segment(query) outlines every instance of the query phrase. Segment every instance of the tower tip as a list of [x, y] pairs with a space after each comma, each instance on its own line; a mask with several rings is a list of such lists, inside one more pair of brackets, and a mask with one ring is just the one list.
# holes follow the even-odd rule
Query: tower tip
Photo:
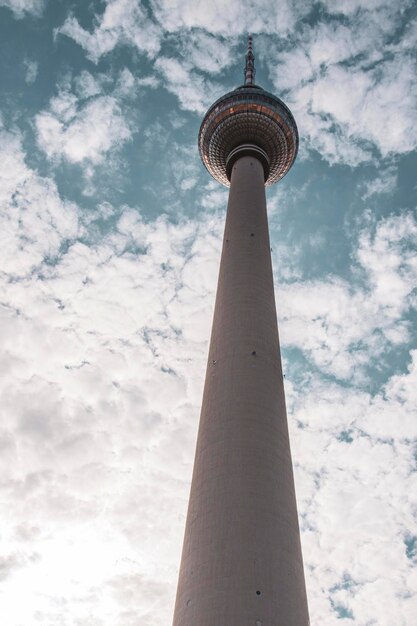
[[255, 58], [253, 54], [253, 40], [252, 35], [248, 34], [248, 44], [246, 57], [246, 63], [244, 73], [245, 81], [244, 85], [253, 85], [255, 80], [255, 67], [254, 62]]

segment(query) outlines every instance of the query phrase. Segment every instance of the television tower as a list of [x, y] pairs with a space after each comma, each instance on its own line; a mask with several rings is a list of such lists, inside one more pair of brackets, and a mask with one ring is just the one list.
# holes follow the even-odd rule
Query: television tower
[[309, 622], [288, 430], [276, 313], [264, 185], [274, 184], [287, 173], [295, 159], [298, 147], [298, 132], [293, 116], [282, 100], [256, 86], [252, 40], [249, 36], [244, 84], [216, 101], [205, 115], [199, 133], [199, 152], [205, 167], [214, 178], [230, 188], [212, 331], [174, 616], [173, 626], [308, 626]]

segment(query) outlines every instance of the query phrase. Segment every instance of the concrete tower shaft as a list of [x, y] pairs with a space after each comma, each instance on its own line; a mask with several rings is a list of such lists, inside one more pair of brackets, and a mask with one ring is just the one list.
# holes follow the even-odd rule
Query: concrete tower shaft
[[308, 626], [308, 615], [287, 424], [275, 305], [267, 219], [263, 167], [255, 157], [243, 156], [233, 167], [208, 363], [174, 618], [173, 626]]

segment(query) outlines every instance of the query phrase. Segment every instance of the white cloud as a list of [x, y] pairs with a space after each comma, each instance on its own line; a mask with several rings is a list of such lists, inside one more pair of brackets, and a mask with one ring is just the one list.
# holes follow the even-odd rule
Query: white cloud
[[38, 71], [38, 64], [36, 61], [32, 61], [28, 59], [27, 58], [24, 62], [25, 72], [25, 80], [27, 84], [31, 84], [34, 83], [37, 77]]
[[139, 77], [134, 75], [129, 69], [125, 67], [120, 72], [115, 87], [114, 94], [122, 98], [131, 98], [141, 92], [143, 93], [146, 88], [153, 89], [157, 88], [160, 83], [159, 79], [153, 75], [143, 76]]
[[271, 33], [285, 33], [292, 29], [298, 15], [307, 13], [311, 5], [311, 2], [298, 3], [284, 0], [278, 4], [271, 3], [267, 0], [260, 0], [254, 3], [249, 0], [238, 2], [236, 0], [220, 4], [213, 2], [203, 4], [190, 0], [152, 0], [151, 4], [155, 15], [162, 26], [169, 31], [176, 31], [184, 29], [200, 28], [214, 34], [220, 34], [228, 37], [245, 34], [249, 32], [254, 33], [266, 32]]
[[137, 128], [138, 115], [129, 107], [130, 101], [148, 88], [155, 88], [159, 83], [153, 76], [135, 77], [125, 66], [113, 78], [104, 73], [93, 74], [85, 70], [74, 77], [69, 76], [61, 82], [57, 95], [51, 98], [48, 108], [38, 113], [34, 120], [38, 145], [48, 158], [56, 162], [64, 160], [70, 163], [83, 165], [83, 177], [86, 184], [83, 193], [91, 196], [95, 189], [93, 182], [96, 167], [106, 162], [106, 167], [114, 173], [118, 165], [118, 155], [125, 144], [130, 141]]
[[201, 71], [211, 73], [218, 73], [227, 66], [234, 60], [232, 55], [233, 51], [233, 47], [229, 40], [221, 39], [202, 31], [193, 32], [183, 34], [183, 54], [192, 67]]
[[195, 2], [168, 2], [156, 0], [152, 3], [153, 15], [160, 25], [152, 23], [137, 0], [109, 0], [95, 30], [91, 33], [85, 31], [74, 17], [69, 17], [59, 32], [68, 35], [84, 47], [91, 59], [95, 61], [119, 44], [134, 45], [153, 57], [157, 54], [164, 32], [180, 34], [178, 45], [186, 59], [181, 63], [174, 57], [163, 56], [157, 59], [155, 67], [167, 89], [178, 96], [182, 108], [202, 113], [219, 91], [200, 72], [216, 74], [230, 63], [235, 38], [247, 32], [284, 35], [289, 31], [296, 32], [291, 50], [286, 45], [284, 50], [259, 42], [277, 89], [290, 89], [288, 100], [296, 116], [302, 138], [301, 155], [305, 146], [317, 151], [331, 163], [357, 164], [375, 159], [374, 147], [382, 157], [410, 152], [417, 144], [417, 66], [413, 54], [412, 26], [400, 44], [392, 44], [392, 37], [408, 1], [394, 5], [377, 0], [363, 6], [356, 2], [326, 3], [328, 12], [344, 16], [345, 22], [324, 20], [311, 27], [303, 25], [297, 33], [295, 25], [311, 8], [309, 3], [284, 2], [274, 8], [269, 2], [243, 3], [232, 2], [219, 8], [213, 3], [203, 7]]
[[413, 150], [417, 144], [417, 135], [414, 130], [417, 119], [417, 63], [410, 57], [404, 57], [383, 64], [373, 71], [354, 71], [334, 66], [311, 86], [303, 89], [304, 100], [308, 102], [310, 114], [315, 118], [326, 116], [337, 124], [346, 141], [351, 137], [357, 140], [372, 142], [384, 157], [392, 153], [404, 153]]
[[367, 181], [364, 185], [364, 192], [362, 196], [362, 200], [366, 200], [375, 195], [388, 194], [392, 193], [396, 188], [398, 179], [397, 170], [394, 168], [387, 168], [386, 170], [382, 171], [377, 178]]
[[69, 37], [82, 46], [91, 60], [97, 63], [102, 56], [109, 53], [119, 44], [125, 44], [133, 46], [150, 57], [154, 57], [160, 49], [161, 29], [152, 21], [148, 18], [145, 10], [137, 0], [108, 0], [103, 14], [98, 20], [98, 24], [93, 32], [89, 32], [82, 27], [74, 16], [68, 17], [63, 25], [55, 32]]
[[271, 77], [278, 89], [293, 89], [321, 77], [324, 68], [353, 58], [357, 55], [372, 50], [374, 42], [381, 34], [372, 22], [365, 26], [359, 23], [354, 31], [347, 25], [322, 21], [312, 27], [302, 29], [296, 39], [296, 44], [283, 50], [276, 50], [273, 44], [270, 48], [265, 48], [265, 44], [261, 47], [262, 53], [269, 66]]
[[[384, 363], [384, 354], [389, 346], [405, 344], [409, 341], [409, 323], [405, 320], [410, 308], [415, 306], [413, 293], [417, 277], [417, 266], [414, 253], [417, 242], [417, 224], [410, 213], [401, 216], [383, 219], [374, 227], [365, 228], [361, 233], [355, 259], [358, 264], [354, 269], [356, 276], [355, 286], [337, 277], [309, 282], [301, 280], [282, 285], [278, 290], [279, 314], [281, 318], [281, 336], [284, 344], [299, 347], [321, 369], [341, 379], [361, 381], [368, 367]], [[363, 273], [365, 284], [362, 288], [358, 282], [359, 271]]]
[[87, 99], [101, 94], [103, 90], [101, 83], [106, 80], [106, 76], [94, 76], [88, 71], [84, 70], [75, 78], [74, 83], [76, 92], [80, 99]]
[[[351, 16], [361, 9], [363, 12], [374, 11], [380, 9], [388, 9], [392, 7], [392, 3], [387, 0], [366, 0], [366, 2], [359, 0], [324, 0], [323, 4], [326, 6], [327, 11], [331, 14], [341, 14]], [[402, 5], [404, 8], [411, 3], [407, 1], [398, 2], [398, 5]]]
[[400, 6], [394, 5], [390, 10], [389, 20], [382, 22], [377, 12], [366, 13], [366, 17], [351, 16], [346, 24], [327, 22], [302, 29], [295, 39], [293, 48], [272, 53], [263, 53], [269, 65], [271, 77], [279, 93], [283, 89], [289, 90], [288, 101], [298, 123], [301, 137], [308, 147], [316, 150], [331, 163], [345, 163], [353, 165], [373, 159], [375, 147], [383, 158], [393, 154], [402, 154], [414, 150], [417, 144], [417, 65], [414, 57], [412, 40], [393, 47], [390, 43], [401, 15]]
[[76, 237], [79, 231], [77, 212], [73, 204], [60, 198], [55, 184], [48, 179], [40, 177], [26, 166], [22, 149], [20, 136], [4, 131], [0, 131], [2, 160], [3, 165], [0, 177], [0, 204], [3, 216], [0, 237], [1, 270], [12, 277], [26, 276], [42, 263], [45, 258], [53, 259], [59, 255], [62, 241]]
[[202, 207], [206, 209], [221, 209], [227, 205], [228, 197], [228, 191], [220, 187], [218, 183], [214, 180], [210, 180], [204, 187], [204, 193], [202, 199]]
[[297, 429], [292, 421], [291, 441], [296, 464], [297, 491], [302, 517], [304, 554], [310, 595], [311, 622], [330, 626], [339, 622], [338, 610], [348, 609], [351, 624], [361, 626], [374, 620], [384, 626], [396, 623], [408, 626], [413, 623], [412, 607], [416, 598], [416, 587], [413, 581], [413, 562], [406, 556], [406, 537], [416, 533], [417, 526], [412, 495], [416, 489], [417, 475], [413, 470], [413, 441], [417, 436], [414, 399], [416, 384], [416, 353], [411, 352], [412, 362], [406, 374], [394, 376], [378, 394], [372, 396], [367, 392], [323, 382], [319, 377], [312, 376], [308, 383], [297, 392], [287, 384], [287, 397], [292, 415], [302, 426]]
[[385, 62], [374, 70], [369, 71], [355, 70], [340, 66], [332, 66], [324, 73], [312, 81], [301, 86], [293, 92], [292, 108], [298, 122], [301, 136], [307, 139], [309, 146], [317, 150], [331, 162], [343, 162], [355, 165], [373, 157], [369, 147], [375, 146], [383, 158], [395, 153], [406, 153], [412, 151], [417, 144], [417, 135], [415, 131], [417, 119], [417, 64], [409, 57], [403, 58]]
[[140, 86], [155, 88], [159, 86], [159, 82], [157, 78], [155, 76], [149, 75], [151, 76], [147, 76], [140, 78], [137, 79], [137, 84]]
[[[74, 95], [64, 91], [50, 101], [50, 111], [43, 111], [36, 116], [35, 121], [38, 143], [41, 149], [47, 154], [48, 158], [63, 158], [72, 163], [79, 163], [87, 161], [94, 165], [102, 162], [109, 151], [118, 149], [132, 136], [128, 123], [116, 98], [110, 95], [100, 95], [84, 102], [80, 105]], [[82, 86], [85, 94], [86, 85]]]
[[[95, 246], [72, 240], [53, 263], [39, 260], [34, 272], [30, 246], [17, 246], [6, 254], [10, 266], [3, 266], [0, 313], [2, 346], [0, 396], [4, 419], [0, 423], [2, 486], [7, 485], [9, 507], [3, 514], [2, 551], [7, 547], [3, 570], [7, 576], [6, 610], [10, 626], [33, 621], [35, 614], [47, 623], [66, 624], [59, 607], [64, 594], [73, 619], [87, 624], [92, 610], [101, 625], [119, 623], [164, 623], [170, 616], [179, 548], [171, 536], [180, 536], [204, 366], [206, 343], [211, 314], [210, 307], [217, 269], [215, 260], [219, 253], [219, 221], [213, 218], [171, 225], [165, 217], [146, 223], [136, 210], [124, 208], [113, 233]], [[10, 169], [17, 172], [14, 183], [8, 181], [11, 207], [1, 211], [2, 232], [20, 229], [23, 238], [35, 235], [46, 256], [51, 253], [45, 242], [58, 234], [57, 248], [75, 230], [58, 229], [42, 195], [30, 203], [18, 191], [24, 183], [31, 189], [38, 184], [36, 175], [24, 166], [21, 149]], [[69, 206], [57, 206], [57, 216], [68, 221]], [[28, 589], [24, 605], [15, 601], [22, 586]], [[98, 588], [105, 589], [106, 599], [100, 602]], [[32, 221], [21, 220], [25, 210]], [[29, 519], [33, 529], [21, 527]], [[199, 366], [189, 373], [190, 362]]]
[[[90, 241], [87, 225], [80, 231], [76, 207], [60, 199], [53, 184], [27, 167], [18, 137], [4, 132], [0, 145], [3, 163], [1, 233], [20, 233], [20, 239], [2, 260], [1, 288], [0, 431], [3, 528], [1, 542], [6, 610], [10, 626], [42, 620], [46, 624], [68, 626], [67, 616], [81, 624], [91, 623], [91, 614], [99, 626], [130, 625], [162, 626], [171, 619], [199, 410], [220, 249], [223, 218], [201, 213], [200, 218], [172, 223], [164, 216], [146, 222], [134, 208], [103, 206], [98, 213], [117, 220], [114, 230], [97, 242]], [[416, 586], [402, 539], [416, 531], [411, 498], [416, 488], [411, 440], [417, 433], [415, 415], [417, 354], [413, 353], [408, 372], [393, 376], [377, 395], [310, 376], [295, 388], [287, 375], [287, 393], [312, 623], [335, 626], [338, 605], [352, 612], [352, 625], [363, 626], [373, 617], [383, 626], [412, 624], [411, 607]], [[369, 224], [363, 231], [356, 255], [372, 286], [371, 300], [399, 322], [415, 267], [409, 248], [415, 240], [417, 226], [409, 215]], [[353, 340], [345, 317], [352, 312], [354, 340], [368, 336], [366, 301], [361, 326], [354, 305], [346, 283], [335, 278], [325, 293], [326, 303], [317, 305], [321, 285], [279, 289], [279, 311], [285, 296], [288, 309], [298, 316], [299, 298], [311, 290], [311, 312], [323, 316], [329, 307], [328, 328], [320, 341], [333, 345], [335, 324], [344, 326], [334, 356]], [[299, 334], [308, 342], [310, 333], [320, 340], [322, 330], [304, 318]], [[72, 109], [71, 99], [56, 106], [66, 116]], [[382, 280], [387, 272], [387, 281], [396, 288], [392, 299]], [[281, 325], [281, 336], [288, 343], [289, 329], [287, 321]], [[17, 602], [23, 587], [27, 590], [24, 603]], [[216, 193], [214, 183], [208, 185], [210, 195]], [[306, 343], [305, 354], [310, 357], [310, 344]]]
[[38, 17], [42, 12], [44, 8], [45, 4], [45, 0], [0, 0], [0, 7], [3, 6], [9, 8], [13, 13], [16, 18], [20, 18], [24, 17], [25, 13], [30, 13]]
[[0, 130], [2, 138], [1, 144], [2, 154], [2, 160], [3, 166], [0, 170], [0, 202], [7, 204], [11, 199], [13, 193], [18, 185], [24, 182], [28, 175], [28, 171], [24, 161], [21, 145], [21, 139], [18, 133], [7, 132], [0, 123]]
[[203, 113], [216, 97], [220, 96], [222, 92], [222, 87], [213, 83], [194, 71], [190, 63], [183, 61], [182, 62], [175, 58], [159, 57], [155, 63], [155, 68], [162, 76], [164, 80], [164, 86], [170, 91], [177, 96], [182, 109]]

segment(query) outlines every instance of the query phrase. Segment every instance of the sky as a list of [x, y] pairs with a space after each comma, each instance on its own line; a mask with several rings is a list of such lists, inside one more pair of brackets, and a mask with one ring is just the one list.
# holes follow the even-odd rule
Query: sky
[[278, 317], [311, 625], [324, 626], [414, 626], [417, 609], [417, 357], [416, 334], [417, 304], [417, 4], [409, 0], [230, 0], [226, 2], [183, 0], [0, 0], [0, 474], [0, 613], [3, 626], [165, 626], [171, 623], [191, 476], [228, 191], [211, 179], [198, 158], [197, 135], [202, 116], [216, 98], [242, 83], [247, 32], [253, 33], [258, 84], [282, 98], [293, 112], [301, 136], [297, 161], [286, 177], [267, 191]]

